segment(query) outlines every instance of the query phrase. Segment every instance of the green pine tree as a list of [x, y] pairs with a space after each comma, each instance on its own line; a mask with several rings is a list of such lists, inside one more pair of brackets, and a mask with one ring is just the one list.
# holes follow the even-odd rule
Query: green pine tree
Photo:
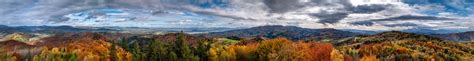
[[186, 42], [185, 37], [183, 32], [180, 33], [179, 32], [176, 40], [175, 43], [175, 52], [176, 52], [178, 57], [182, 58], [184, 58], [179, 61], [198, 61], [199, 59], [199, 57], [194, 55], [194, 54], [192, 50]]
[[140, 45], [138, 43], [134, 43], [133, 52], [132, 51], [133, 55], [133, 61], [143, 61], [143, 56], [142, 58], [143, 54], [141, 51]]

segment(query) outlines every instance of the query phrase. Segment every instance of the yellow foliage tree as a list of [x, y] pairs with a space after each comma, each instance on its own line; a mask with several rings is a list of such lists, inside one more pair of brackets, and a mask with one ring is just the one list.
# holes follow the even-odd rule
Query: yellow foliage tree
[[17, 57], [10, 53], [3, 52], [2, 53], [0, 49], [0, 61], [17, 61]]
[[364, 56], [359, 60], [362, 61], [379, 61], [379, 59], [376, 59], [378, 58], [374, 55], [366, 55], [368, 56]]
[[344, 61], [344, 55], [341, 54], [337, 49], [333, 49], [331, 53], [331, 60], [334, 61]]
[[[130, 61], [132, 58], [132, 54], [126, 51], [122, 48], [115, 46], [116, 47], [112, 47], [112, 44], [108, 42], [99, 40], [95, 41], [89, 42], [91, 41], [85, 42], [77, 42], [69, 44], [64, 48], [66, 48], [73, 51], [68, 51], [71, 52], [77, 53], [78, 57], [82, 60], [94, 60], [107, 61], [111, 61], [113, 56], [115, 55], [117, 60], [126, 60]], [[114, 55], [108, 54], [112, 51], [111, 48], [115, 48], [115, 53], [112, 54]]]
[[[60, 61], [69, 60], [88, 61], [113, 61], [111, 60], [120, 61], [131, 61], [132, 57], [131, 58], [132, 54], [117, 46], [112, 46], [112, 44], [108, 42], [99, 40], [97, 41], [76, 41], [72, 43], [70, 43], [64, 46], [53, 47], [49, 48], [43, 48], [42, 52], [38, 55], [34, 56], [33, 60], [34, 59], [36, 61]], [[112, 50], [113, 52], [113, 53], [111, 52]]]
[[209, 58], [211, 61], [219, 61], [219, 58], [218, 53], [216, 48], [210, 48], [208, 52]]
[[237, 56], [236, 49], [239, 47], [235, 46], [214, 46], [210, 48], [208, 52], [209, 58], [212, 61], [235, 61], [237, 60]]
[[240, 45], [233, 45], [233, 47], [236, 51], [235, 50], [237, 57], [237, 59], [242, 60], [246, 60], [251, 61], [257, 57], [253, 54], [256, 53], [256, 50], [259, 44], [253, 43], [254, 44]]
[[50, 50], [46, 48], [43, 48], [40, 54], [35, 56], [34, 56], [32, 61], [77, 61], [77, 57], [74, 53], [70, 53], [64, 52], [67, 50], [63, 48], [51, 48]]
[[279, 60], [283, 58], [285, 58], [277, 53], [282, 53], [281, 51], [285, 48], [280, 48], [286, 46], [290, 44], [290, 41], [288, 39], [284, 38], [277, 38], [275, 39], [274, 39], [262, 41], [257, 49], [257, 53], [259, 60], [268, 60], [272, 61]]

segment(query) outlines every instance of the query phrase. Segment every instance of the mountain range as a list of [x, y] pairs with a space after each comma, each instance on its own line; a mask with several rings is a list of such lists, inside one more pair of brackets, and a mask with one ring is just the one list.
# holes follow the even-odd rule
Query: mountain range
[[217, 32], [208, 33], [207, 36], [220, 37], [239, 37], [243, 38], [252, 37], [264, 37], [269, 38], [284, 37], [288, 38], [292, 40], [317, 40], [330, 39], [330, 40], [343, 38], [350, 37], [358, 35], [362, 35], [364, 34], [350, 32], [348, 31], [344, 31], [333, 29], [328, 28], [324, 29], [310, 29], [302, 28], [294, 26], [278, 26], [274, 25], [276, 26], [263, 26], [246, 29], [232, 30], [231, 31]]
[[[0, 56], [7, 55], [6, 58], [11, 57], [17, 57], [21, 60], [37, 59], [43, 56], [48, 57], [50, 56], [45, 54], [55, 54], [53, 53], [43, 53], [48, 51], [55, 52], [74, 53], [79, 53], [78, 57], [85, 59], [80, 57], [89, 57], [89, 55], [96, 57], [105, 57], [110, 55], [106, 53], [116, 52], [118, 53], [113, 55], [128, 57], [127, 59], [138, 58], [134, 55], [145, 56], [140, 54], [147, 54], [169, 56], [167, 54], [156, 54], [152, 52], [173, 52], [170, 56], [173, 56], [174, 52], [190, 51], [197, 52], [193, 54], [204, 55], [197, 57], [203, 59], [214, 56], [206, 56], [216, 51], [220, 54], [227, 54], [220, 50], [238, 53], [232, 56], [253, 56], [252, 54], [248, 55], [238, 55], [246, 53], [243, 49], [247, 49], [263, 55], [268, 55], [270, 54], [258, 52], [277, 51], [287, 53], [293, 53], [293, 51], [287, 52], [291, 50], [307, 52], [317, 56], [322, 55], [331, 59], [342, 59], [350, 61], [358, 60], [363, 61], [369, 58], [374, 58], [382, 60], [399, 60], [403, 61], [428, 59], [435, 60], [464, 60], [469, 61], [473, 56], [474, 50], [471, 36], [474, 32], [470, 32], [447, 34], [425, 34], [411, 33], [399, 31], [390, 31], [373, 34], [360, 33], [334, 29], [310, 29], [291, 26], [262, 26], [252, 28], [232, 30], [228, 31], [193, 34], [187, 34], [183, 31], [177, 33], [155, 34], [143, 34], [103, 32], [87, 32], [84, 29], [76, 28], [86, 32], [75, 32], [55, 31], [50, 32], [55, 34], [42, 37], [38, 35], [43, 31], [15, 32], [0, 39]], [[46, 29], [61, 30], [61, 28], [70, 29], [77, 29], [74, 27], [39, 27]], [[13, 28], [15, 27], [1, 27], [4, 28], [9, 28], [13, 31], [29, 27]], [[324, 51], [326, 52], [315, 53], [310, 51]], [[8, 56], [8, 52], [14, 54], [13, 56]], [[80, 55], [83, 53], [94, 53], [90, 54]], [[308, 52], [304, 50], [311, 48]], [[341, 58], [332, 58], [336, 56]], [[463, 41], [461, 42], [453, 42], [455, 41]]]
[[[345, 30], [329, 29], [311, 29], [303, 28], [292, 26], [259, 26], [261, 27], [256, 27], [247, 29], [243, 29], [235, 30], [220, 32], [214, 32], [207, 34], [208, 36], [221, 37], [243, 37], [241, 38], [250, 37], [264, 37], [268, 38], [285, 37], [294, 40], [325, 40], [323, 39], [336, 40], [351, 37], [369, 35], [373, 35], [391, 33], [395, 32], [398, 33], [409, 33], [415, 35], [425, 35], [422, 37], [431, 37], [440, 38], [445, 40], [460, 41], [470, 41], [474, 40], [474, 32], [463, 32], [459, 33], [441, 34], [436, 34], [416, 33], [412, 33], [404, 31], [394, 31], [380, 32], [376, 32], [364, 31], [356, 32], [349, 30]], [[412, 36], [408, 36], [407, 38], [411, 37]], [[386, 37], [380, 37], [383, 38], [388, 38]]]
[[441, 38], [449, 40], [458, 41], [474, 41], [474, 31], [470, 31], [468, 32], [457, 33], [447, 34], [436, 34], [432, 35], [432, 36]]
[[[273, 38], [280, 37], [284, 37], [288, 38], [292, 40], [334, 40], [351, 37], [363, 35], [371, 35], [379, 33], [384, 33], [382, 32], [355, 30], [348, 30], [346, 29], [342, 30], [329, 28], [317, 29], [312, 29], [304, 28], [293, 26], [286, 26], [274, 25], [262, 26], [250, 28], [243, 29], [221, 28], [192, 29], [182, 28], [184, 29], [176, 28], [160, 28], [156, 29], [150, 28], [140, 28], [126, 27], [128, 28], [120, 27], [105, 28], [97, 27], [84, 27], [62, 26], [16, 26], [16, 27], [0, 25], [0, 30], [1, 35], [12, 34], [16, 32], [33, 33], [53, 33], [76, 32], [120, 32], [135, 31], [139, 31], [147, 33], [160, 33], [179, 32], [180, 30], [188, 33], [191, 32], [195, 32], [192, 34], [196, 34], [201, 36], [212, 37], [237, 37], [241, 38], [258, 37]], [[405, 31], [400, 31], [403, 32], [426, 35], [441, 38], [446, 40], [459, 41], [474, 41], [474, 31], [469, 32], [451, 33], [443, 33], [443, 34], [423, 32], [424, 33]], [[146, 30], [153, 30], [151, 31], [144, 31]]]
[[0, 28], [1, 32], [0, 30], [1, 33], [5, 33], [22, 32], [101, 32], [116, 31], [116, 30], [101, 28], [83, 28], [68, 26], [15, 26], [17, 27], [10, 26], [0, 25]]

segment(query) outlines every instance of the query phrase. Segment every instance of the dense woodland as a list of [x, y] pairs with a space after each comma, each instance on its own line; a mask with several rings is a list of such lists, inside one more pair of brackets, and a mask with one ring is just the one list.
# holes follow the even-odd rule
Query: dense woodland
[[163, 35], [144, 36], [118, 37], [112, 37], [98, 33], [93, 33], [65, 34], [43, 38], [36, 42], [32, 43], [27, 43], [22, 41], [22, 36], [15, 37], [8, 41], [0, 42], [0, 61], [364, 61], [393, 60], [402, 61], [406, 60], [425, 61], [435, 60], [446, 61], [471, 61], [474, 57], [474, 44], [471, 42], [464, 42], [466, 43], [445, 41], [421, 35], [397, 32], [388, 32], [369, 36], [361, 36], [335, 41], [301, 40], [290, 40], [284, 37], [268, 38], [262, 38], [258, 37], [252, 38], [239, 38], [235, 37], [223, 38], [215, 38], [199, 37], [181, 33], [174, 33]]

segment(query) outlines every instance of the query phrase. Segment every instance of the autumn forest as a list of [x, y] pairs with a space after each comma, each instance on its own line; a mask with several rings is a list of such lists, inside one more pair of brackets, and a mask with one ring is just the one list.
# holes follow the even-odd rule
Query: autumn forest
[[474, 48], [472, 43], [463, 43], [444, 41], [438, 39], [425, 36], [399, 32], [386, 32], [380, 34], [365, 36], [361, 36], [338, 41], [318, 41], [290, 40], [284, 37], [266, 38], [262, 37], [250, 38], [229, 37], [225, 38], [208, 38], [182, 33], [172, 33], [163, 35], [143, 36], [134, 36], [126, 38], [108, 36], [103, 33], [69, 33], [61, 35], [48, 37], [39, 39], [43, 41], [34, 42], [34, 44], [21, 42], [26, 36], [18, 35], [10, 40], [1, 43], [0, 57], [0, 61], [354, 61], [403, 60], [427, 61], [434, 60], [455, 60], [468, 61], [474, 58]]

